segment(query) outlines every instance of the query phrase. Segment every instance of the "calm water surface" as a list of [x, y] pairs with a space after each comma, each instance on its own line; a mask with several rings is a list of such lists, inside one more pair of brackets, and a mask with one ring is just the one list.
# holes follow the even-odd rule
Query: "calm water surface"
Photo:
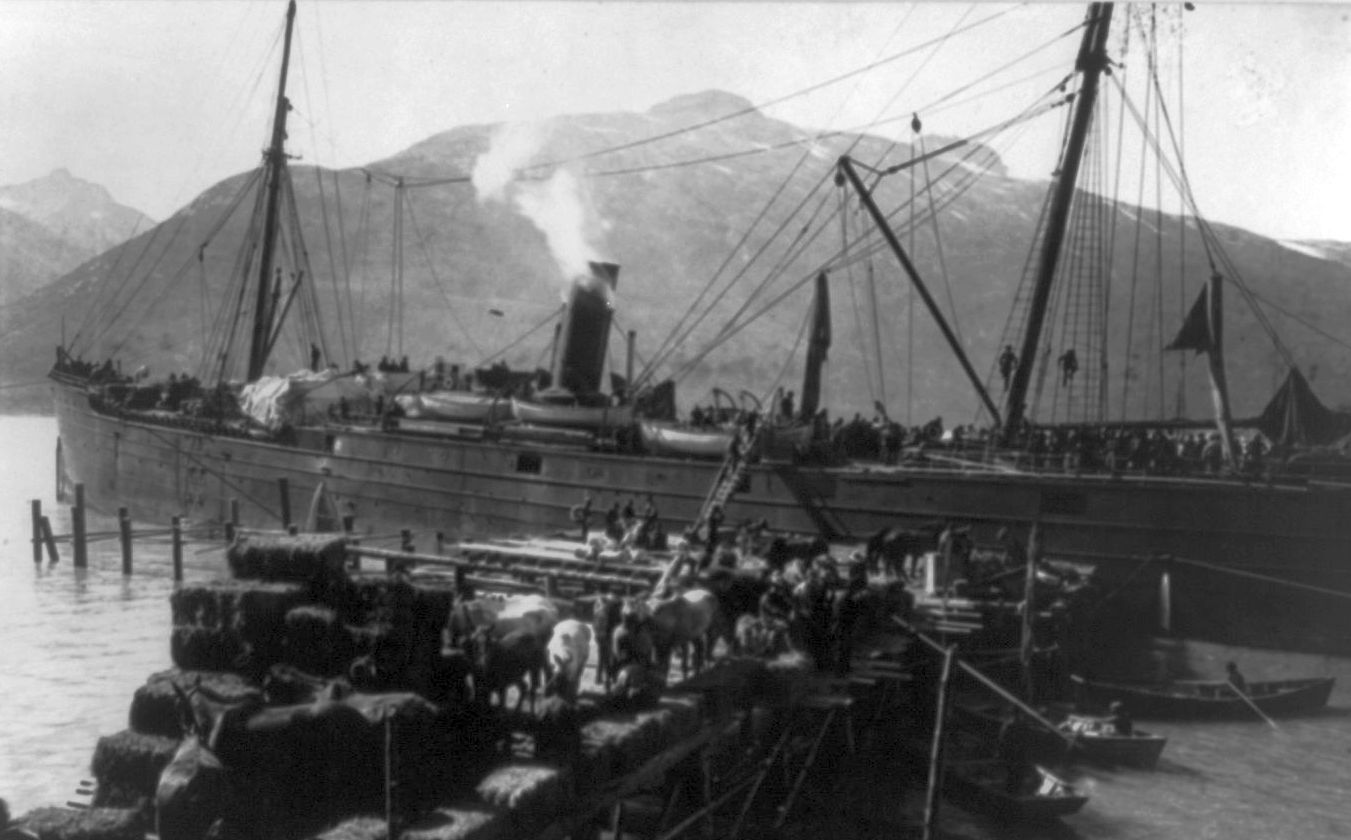
[[[7, 660], [0, 672], [0, 792], [16, 813], [69, 800], [79, 780], [91, 777], [88, 768], [97, 737], [125, 729], [131, 695], [150, 673], [169, 667], [170, 593], [167, 546], [136, 544], [136, 575], [123, 578], [116, 541], [98, 544], [91, 550], [91, 568], [76, 574], [65, 545], [60, 565], [34, 567], [30, 556], [28, 499], [41, 498], [59, 533], [69, 532], [68, 513], [55, 504], [53, 483], [54, 419], [9, 417], [0, 419], [0, 625]], [[1278, 731], [1262, 723], [1174, 724], [1142, 722], [1141, 726], [1171, 738], [1156, 772], [1089, 770], [1075, 779], [1093, 795], [1085, 810], [1057, 827], [1029, 831], [1009, 829], [951, 812], [944, 827], [957, 835], [994, 840], [1011, 837], [1100, 838], [1239, 838], [1243, 840], [1351, 837], [1351, 661], [1269, 655], [1242, 661], [1249, 680], [1297, 673], [1339, 676], [1331, 708], [1322, 716], [1280, 722]], [[214, 576], [223, 564], [221, 550], [197, 545], [186, 551], [189, 581]], [[112, 522], [91, 522], [90, 531], [109, 529]], [[1216, 654], [1216, 674], [1222, 670], [1222, 654]]]

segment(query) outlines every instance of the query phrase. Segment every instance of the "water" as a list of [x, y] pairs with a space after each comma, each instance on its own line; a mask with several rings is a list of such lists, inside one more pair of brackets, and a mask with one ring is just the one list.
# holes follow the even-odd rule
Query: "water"
[[[68, 508], [57, 504], [54, 495], [55, 420], [47, 417], [0, 417], [0, 616], [0, 637], [5, 643], [5, 665], [0, 671], [0, 793], [16, 815], [41, 805], [60, 805], [72, 798], [79, 781], [92, 777], [89, 766], [98, 737], [125, 730], [131, 698], [150, 673], [170, 667], [170, 553], [166, 543], [135, 542], [135, 575], [123, 577], [117, 540], [91, 543], [89, 569], [76, 572], [68, 545], [60, 545], [61, 563], [34, 567], [31, 553], [29, 499], [40, 498], [57, 534], [70, 532]], [[222, 564], [223, 552], [189, 544], [185, 552], [188, 580], [212, 576]], [[116, 522], [92, 515], [88, 524], [90, 532], [116, 529]]]
[[[88, 571], [76, 574], [66, 545], [60, 565], [33, 567], [30, 550], [28, 500], [41, 497], [58, 533], [69, 532], [68, 511], [55, 503], [52, 465], [56, 434], [52, 418], [0, 418], [0, 636], [6, 643], [6, 662], [0, 674], [0, 793], [17, 813], [70, 800], [79, 781], [91, 776], [88, 769], [97, 737], [124, 730], [132, 694], [150, 673], [169, 667], [170, 582], [167, 546], [136, 542], [136, 574], [123, 578], [116, 541], [94, 544]], [[1052, 829], [1015, 830], [949, 810], [945, 826], [961, 836], [999, 840], [1012, 837], [1070, 837], [1145, 840], [1149, 838], [1235, 838], [1239, 840], [1351, 837], [1351, 661], [1274, 655], [1243, 660], [1248, 679], [1322, 673], [1340, 677], [1330, 708], [1323, 716], [1281, 721], [1277, 731], [1259, 721], [1211, 724], [1169, 724], [1144, 721], [1137, 725], [1171, 739], [1156, 772], [1079, 770], [1073, 778], [1093, 796], [1084, 811]], [[186, 551], [188, 580], [200, 580], [220, 573], [223, 552], [197, 544]], [[114, 523], [91, 518], [90, 531], [110, 530]], [[1223, 653], [1216, 652], [1215, 673], [1220, 673]]]

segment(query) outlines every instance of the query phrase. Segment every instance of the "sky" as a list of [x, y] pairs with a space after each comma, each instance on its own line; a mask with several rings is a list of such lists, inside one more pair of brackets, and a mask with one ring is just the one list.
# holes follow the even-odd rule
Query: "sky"
[[[1084, 19], [1083, 4], [715, 2], [383, 2], [322, 0], [300, 4], [290, 92], [294, 107], [288, 150], [304, 162], [343, 167], [375, 162], [454, 125], [533, 121], [564, 113], [642, 110], [680, 94], [719, 88], [745, 97], [775, 117], [813, 128], [854, 128], [885, 116], [907, 116], [873, 130], [905, 138], [911, 111], [920, 111], [926, 133], [963, 136], [1010, 116], [1068, 71], [1079, 35], [1058, 38]], [[161, 220], [220, 179], [255, 166], [267, 136], [285, 3], [224, 0], [205, 2], [0, 0], [0, 185], [24, 182], [60, 168], [107, 187], [115, 199]], [[1197, 3], [1194, 12], [1171, 6], [1160, 20], [1170, 34], [1160, 71], [1185, 106], [1175, 113], [1197, 202], [1205, 216], [1277, 238], [1351, 240], [1351, 5]], [[1060, 125], [1053, 117], [1028, 130], [1016, 147], [1001, 150], [1014, 175], [1040, 179], [1050, 175]], [[933, 108], [940, 94], [1041, 47], [1007, 72], [1028, 82], [959, 107]], [[789, 95], [927, 42], [925, 47], [807, 95]], [[1127, 76], [1142, 72], [1141, 55], [1114, 35], [1111, 45]]]

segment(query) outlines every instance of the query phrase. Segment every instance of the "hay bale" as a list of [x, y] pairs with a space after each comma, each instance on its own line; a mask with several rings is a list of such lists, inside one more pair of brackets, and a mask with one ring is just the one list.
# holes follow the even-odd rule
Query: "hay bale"
[[760, 686], [759, 696], [763, 701], [772, 705], [797, 705], [809, 693], [814, 690], [819, 681], [817, 670], [806, 655], [798, 652], [791, 652], [783, 654], [767, 663], [765, 669], [765, 677]]
[[699, 732], [705, 710], [705, 702], [702, 695], [691, 693], [672, 693], [663, 696], [659, 702], [659, 708], [668, 712], [666, 726], [670, 740], [676, 741], [691, 737]]
[[309, 673], [321, 676], [332, 676], [345, 672], [353, 656], [350, 637], [334, 610], [324, 606], [307, 605], [294, 607], [285, 614], [283, 639], [281, 648], [283, 661]]
[[347, 818], [336, 824], [327, 828], [312, 836], [309, 840], [386, 840], [388, 824], [383, 816], [363, 815], [356, 815]]
[[509, 812], [481, 803], [471, 802], [454, 804], [440, 807], [418, 819], [404, 830], [401, 840], [496, 840], [516, 837]]
[[245, 534], [238, 537], [227, 549], [227, 562], [235, 578], [281, 582], [295, 582], [312, 583], [345, 578], [347, 538], [328, 535], [275, 535]]
[[100, 806], [134, 806], [142, 797], [153, 799], [161, 773], [171, 760], [179, 744], [177, 739], [126, 730], [116, 734], [102, 737], [98, 740], [91, 763], [91, 769], [98, 786], [93, 804]]
[[174, 626], [200, 626], [218, 628], [230, 626], [241, 619], [245, 624], [279, 629], [286, 611], [306, 600], [309, 595], [304, 585], [293, 583], [273, 583], [254, 581], [221, 580], [181, 586], [172, 593], [170, 600]]
[[36, 809], [25, 816], [22, 821], [22, 826], [37, 835], [40, 840], [143, 840], [149, 826], [142, 811], [136, 808], [119, 808], [99, 807], [76, 809], [48, 807]]
[[226, 630], [179, 626], [171, 631], [170, 650], [172, 662], [181, 669], [199, 671], [227, 671], [240, 668], [245, 662], [250, 651], [238, 633]]
[[143, 734], [156, 735], [178, 739], [184, 736], [180, 722], [177, 695], [174, 690], [175, 684], [183, 691], [198, 683], [216, 695], [232, 701], [244, 699], [257, 693], [259, 688], [250, 681], [234, 673], [174, 668], [152, 674], [134, 694], [129, 714], [129, 726], [132, 731]]
[[595, 762], [599, 767], [608, 764], [606, 777], [612, 777], [635, 769], [665, 746], [665, 723], [672, 713], [663, 709], [605, 716], [586, 724], [581, 731], [583, 765], [589, 765]]
[[571, 794], [570, 775], [567, 770], [541, 763], [518, 762], [497, 767], [482, 778], [474, 790], [486, 805], [508, 810], [511, 816], [515, 836], [537, 832], [557, 818], [568, 805]]
[[379, 576], [355, 578], [350, 584], [352, 614], [343, 616], [353, 623], [384, 622], [395, 620], [420, 628], [434, 627], [438, 631], [445, 624], [455, 593], [454, 585], [451, 581], [423, 580], [412, 582], [405, 579]]

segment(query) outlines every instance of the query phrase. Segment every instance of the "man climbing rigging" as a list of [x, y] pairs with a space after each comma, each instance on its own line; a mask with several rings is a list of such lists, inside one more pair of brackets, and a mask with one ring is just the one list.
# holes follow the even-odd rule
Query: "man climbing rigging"
[[1062, 371], [1062, 386], [1068, 386], [1071, 382], [1078, 369], [1077, 354], [1072, 347], [1068, 349], [1057, 359]]
[[1006, 392], [1009, 386], [1010, 380], [1017, 367], [1017, 356], [1010, 345], [1006, 345], [998, 360], [998, 368], [1003, 381], [1003, 388]]

